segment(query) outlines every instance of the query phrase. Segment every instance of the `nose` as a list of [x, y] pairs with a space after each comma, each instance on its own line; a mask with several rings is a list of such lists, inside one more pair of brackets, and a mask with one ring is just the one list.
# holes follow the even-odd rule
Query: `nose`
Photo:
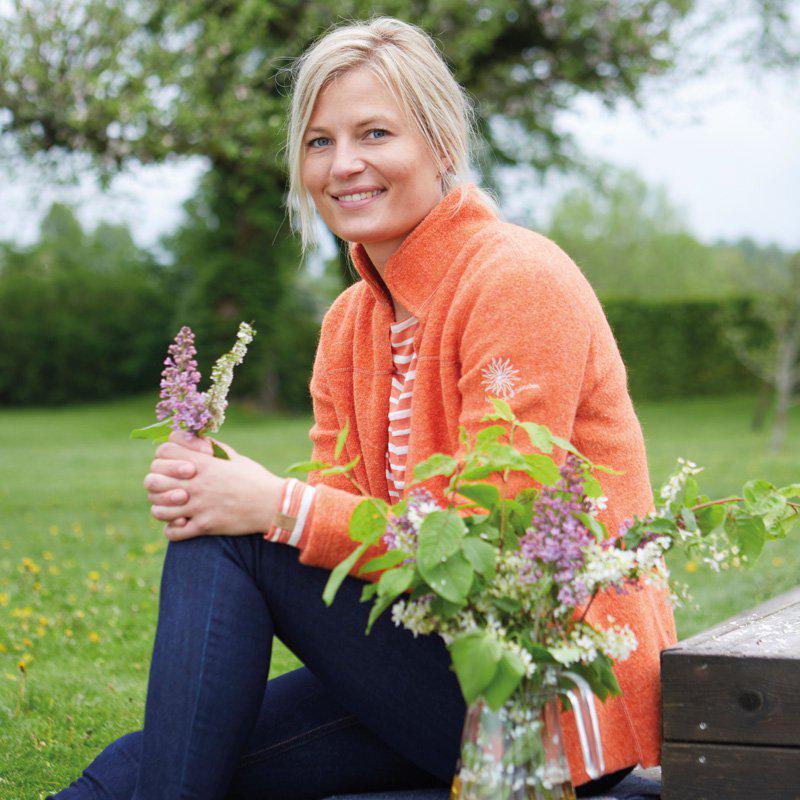
[[356, 145], [346, 141], [336, 145], [331, 163], [331, 177], [337, 180], [345, 179], [353, 174], [357, 174], [364, 170], [365, 166], [364, 162], [358, 153]]

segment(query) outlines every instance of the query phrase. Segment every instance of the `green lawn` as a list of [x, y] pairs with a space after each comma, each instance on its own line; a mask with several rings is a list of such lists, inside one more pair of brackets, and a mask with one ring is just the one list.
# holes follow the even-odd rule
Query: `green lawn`
[[[154, 449], [149, 443], [128, 441], [127, 431], [152, 419], [152, 402], [149, 398], [59, 410], [0, 411], [0, 762], [0, 800], [36, 800], [65, 785], [112, 739], [141, 726], [149, 659], [157, 611], [157, 590], [165, 545], [159, 524], [150, 519], [142, 482]], [[800, 479], [800, 413], [794, 417], [787, 454], [773, 459], [765, 455], [766, 434], [749, 431], [752, 397], [735, 397], [642, 404], [638, 410], [645, 432], [654, 484], [659, 485], [682, 455], [708, 467], [701, 480], [705, 492], [719, 497], [738, 490], [745, 478], [762, 477], [781, 485]], [[676, 612], [682, 638], [796, 584], [800, 559], [796, 539], [771, 545], [753, 571], [718, 575], [672, 560], [673, 574], [691, 584], [698, 606]], [[289, 463], [308, 457], [310, 419], [260, 415], [235, 407], [225, 428], [223, 439], [280, 475]], [[279, 674], [298, 665], [293, 656], [277, 642], [270, 674]], [[24, 679], [17, 665], [22, 658], [29, 663]]]

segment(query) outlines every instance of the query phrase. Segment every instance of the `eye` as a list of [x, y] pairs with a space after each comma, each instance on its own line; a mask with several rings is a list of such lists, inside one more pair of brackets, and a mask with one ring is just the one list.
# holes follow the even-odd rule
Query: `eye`
[[[387, 133], [389, 132], [384, 129], [370, 129], [367, 134], [376, 133], [389, 134]], [[377, 137], [380, 138], [384, 138], [382, 137]]]
[[318, 137], [314, 139], [313, 139], [308, 142], [307, 143], [307, 147], [317, 149], [314, 144], [315, 142], [324, 141], [328, 141], [327, 137]]

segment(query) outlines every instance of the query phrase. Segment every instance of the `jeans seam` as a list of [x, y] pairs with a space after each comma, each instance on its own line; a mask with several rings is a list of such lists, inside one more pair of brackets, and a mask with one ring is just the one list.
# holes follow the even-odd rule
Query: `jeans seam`
[[260, 749], [244, 756], [240, 759], [240, 766], [247, 766], [254, 763], [266, 760], [279, 752], [290, 749], [311, 739], [356, 724], [359, 718], [351, 714], [344, 717], [322, 724], [302, 733]]

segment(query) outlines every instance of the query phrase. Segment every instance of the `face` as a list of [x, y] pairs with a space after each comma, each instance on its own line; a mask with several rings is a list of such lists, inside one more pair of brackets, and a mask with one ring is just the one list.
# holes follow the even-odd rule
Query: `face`
[[419, 131], [407, 122], [391, 93], [369, 69], [359, 67], [345, 74], [327, 86], [318, 96], [303, 139], [302, 182], [312, 197], [320, 215], [332, 232], [344, 240], [362, 243], [378, 270], [413, 229], [443, 197], [435, 162]]

